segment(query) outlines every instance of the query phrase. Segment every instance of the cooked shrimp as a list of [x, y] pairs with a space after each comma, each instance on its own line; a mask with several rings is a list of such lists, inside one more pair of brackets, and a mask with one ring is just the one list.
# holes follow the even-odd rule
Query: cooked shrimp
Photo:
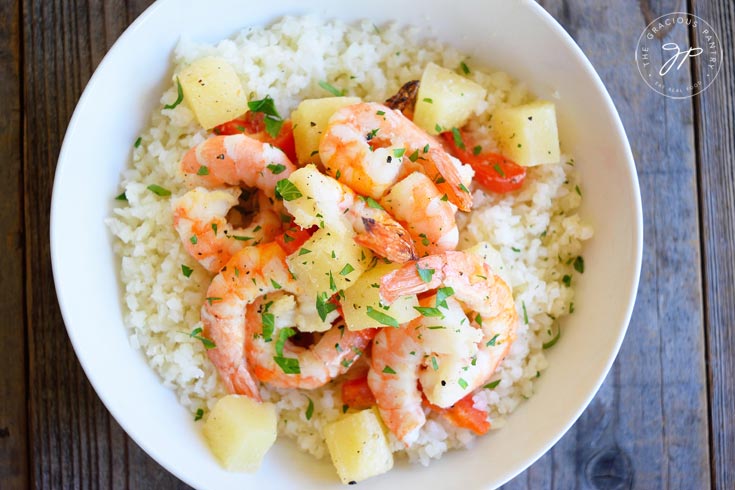
[[385, 196], [380, 200], [380, 204], [395, 218], [404, 225], [414, 240], [419, 255], [428, 255], [456, 249], [459, 237], [459, 233], [455, 218], [457, 207], [447, 200], [427, 176], [419, 172], [415, 172], [393, 186]]
[[447, 194], [450, 201], [464, 211], [469, 211], [472, 205], [472, 197], [468, 189], [473, 175], [472, 169], [447, 153], [440, 144], [399, 112], [377, 103], [361, 103], [342, 108], [332, 116], [320, 142], [319, 153], [327, 172], [359, 193], [377, 199], [381, 198], [393, 184], [415, 170], [421, 170], [435, 183], [441, 192]]
[[390, 431], [408, 447], [417, 439], [420, 428], [424, 425], [426, 419], [422, 406], [422, 397], [418, 387], [418, 376], [422, 361], [422, 354], [417, 335], [417, 322], [410, 322], [398, 328], [384, 328], [380, 330], [373, 341], [371, 356], [371, 366], [367, 376], [368, 384], [375, 397], [382, 419]]
[[[381, 297], [389, 304], [402, 295], [420, 293], [437, 289], [448, 302], [450, 298], [461, 303], [464, 310], [472, 312], [469, 317], [472, 326], [482, 332], [481, 339], [476, 345], [476, 353], [468, 357], [466, 352], [438, 353], [438, 364], [432, 369], [423, 370], [420, 377], [423, 390], [430, 402], [443, 408], [450, 406], [487, 381], [506, 354], [515, 338], [518, 316], [510, 289], [504, 281], [494, 274], [481, 259], [469, 253], [452, 251], [426, 257], [407, 264], [383, 277], [380, 286]], [[438, 302], [435, 309], [442, 315], [448, 308], [448, 304]], [[419, 270], [432, 271], [420, 275]]]
[[273, 146], [242, 134], [223, 136], [213, 136], [188, 151], [181, 162], [181, 169], [187, 182], [192, 186], [201, 186], [212, 188], [224, 185], [241, 185], [262, 190], [269, 197], [275, 197], [275, 187], [278, 181], [288, 177], [296, 168], [283, 151]]
[[287, 339], [296, 333], [289, 318], [272, 317], [273, 327], [268, 319], [268, 330], [263, 321], [269, 313], [269, 304], [262, 301], [260, 308], [248, 308], [248, 327], [247, 360], [256, 378], [263, 382], [282, 388], [291, 388], [314, 389], [324, 385], [336, 377], [346, 372], [363, 353], [378, 329], [369, 329], [358, 331], [347, 330], [341, 318], [313, 344], [307, 348], [298, 346]]
[[245, 228], [235, 228], [227, 219], [227, 214], [230, 209], [238, 204], [238, 198], [242, 191], [238, 188], [228, 188], [220, 190], [209, 190], [199, 187], [172, 201], [174, 226], [179, 234], [183, 244], [188, 253], [210, 272], [216, 272], [229, 261], [234, 254], [245, 246], [272, 240], [280, 230], [281, 219], [266, 196], [262, 194], [258, 194], [258, 209], [250, 225]]
[[265, 294], [281, 291], [293, 294], [302, 294], [300, 288], [288, 269], [285, 252], [274, 242], [245, 247], [234, 255], [213, 279], [208, 289], [206, 301], [201, 310], [201, 316], [204, 326], [203, 334], [214, 342], [215, 347], [207, 351], [209, 358], [215, 366], [228, 392], [246, 395], [257, 400], [261, 400], [257, 383], [249, 369], [246, 354], [247, 345], [250, 340], [246, 334], [246, 307]]

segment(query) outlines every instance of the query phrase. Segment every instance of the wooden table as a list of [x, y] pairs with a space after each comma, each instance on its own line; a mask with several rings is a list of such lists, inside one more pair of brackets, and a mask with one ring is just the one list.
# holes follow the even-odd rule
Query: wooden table
[[[598, 395], [567, 435], [547, 454], [506, 488], [683, 488], [735, 488], [735, 284], [735, 8], [730, 0], [639, 0], [546, 0], [541, 3], [581, 45], [607, 86], [625, 124], [637, 165], [644, 208], [645, 246], [638, 299], [628, 333], [615, 364]], [[54, 171], [65, 128], [85, 84], [111, 44], [151, 1], [147, 0], [1, 0], [0, 5], [0, 99], [6, 115], [0, 118], [0, 220], [5, 237], [0, 242], [0, 316], [3, 320], [0, 357], [0, 488], [186, 488], [138, 448], [112, 419], [91, 388], [70, 346], [55, 299], [49, 254], [49, 209]], [[697, 98], [680, 100], [667, 99], [649, 89], [638, 74], [634, 59], [635, 44], [644, 27], [657, 16], [685, 8], [712, 24], [724, 45], [724, 64], [716, 82]], [[701, 78], [700, 64], [690, 62], [689, 72], [694, 79]]]

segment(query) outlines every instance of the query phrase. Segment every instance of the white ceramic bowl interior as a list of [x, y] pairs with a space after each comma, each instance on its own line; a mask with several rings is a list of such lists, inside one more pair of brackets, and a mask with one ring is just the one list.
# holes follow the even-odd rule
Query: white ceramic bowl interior
[[537, 393], [511, 416], [505, 428], [479, 439], [471, 450], [450, 452], [427, 468], [400, 462], [392, 472], [361, 483], [361, 489], [403, 489], [409, 483], [415, 488], [492, 488], [514, 477], [549, 449], [575, 421], [594, 395], [615, 358], [629, 321], [639, 276], [642, 242], [641, 204], [634, 164], [620, 120], [602, 83], [577, 45], [543, 9], [531, 1], [457, 0], [450, 9], [443, 0], [408, 1], [382, 0], [346, 4], [341, 0], [273, 0], [269, 2], [162, 0], [150, 7], [119, 39], [93, 75], [70, 122], [57, 167], [51, 213], [52, 260], [58, 298], [71, 341], [86, 373], [102, 401], [129, 435], [149, 454], [180, 479], [197, 488], [342, 488], [328, 459], [320, 462], [298, 451], [293, 443], [281, 441], [269, 452], [260, 471], [253, 475], [228, 473], [219, 466], [207, 448], [194, 421], [146, 363], [141, 353], [130, 347], [122, 320], [121, 289], [116, 271], [119, 262], [112, 252], [112, 239], [103, 222], [110, 212], [123, 169], [130, 164], [131, 144], [145, 125], [170, 77], [172, 52], [181, 35], [213, 43], [247, 26], [268, 23], [285, 14], [315, 14], [349, 20], [371, 18], [378, 24], [396, 19], [426, 26], [426, 35], [448, 42], [488, 67], [502, 70], [527, 83], [538, 96], [555, 100], [563, 149], [574, 155], [582, 175], [583, 215], [595, 228], [595, 236], [585, 247], [586, 270], [577, 283], [576, 311], [564, 324], [562, 339], [548, 353], [550, 366], [536, 385]]

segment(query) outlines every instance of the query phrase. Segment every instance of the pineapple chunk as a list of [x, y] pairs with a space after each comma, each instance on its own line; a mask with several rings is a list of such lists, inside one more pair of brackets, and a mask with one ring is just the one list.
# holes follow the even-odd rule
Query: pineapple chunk
[[387, 441], [381, 421], [374, 408], [350, 414], [325, 426], [324, 431], [327, 446], [334, 465], [343, 484], [361, 481], [367, 478], [387, 472], [393, 467], [393, 456]]
[[211, 450], [225, 468], [230, 471], [255, 472], [259, 467], [265, 454], [275, 441], [277, 432], [277, 417], [275, 407], [272, 403], [260, 403], [242, 395], [227, 395], [217, 402], [203, 426], [203, 434]]
[[[414, 122], [430, 134], [434, 134], [464, 125], [474, 110], [484, 99], [486, 95], [486, 90], [478, 84], [434, 63], [429, 63], [425, 69], [421, 79], [414, 114]], [[437, 127], [441, 128], [438, 132]]]
[[294, 221], [302, 228], [308, 228], [312, 226], [328, 227], [340, 229], [352, 228], [337, 204], [342, 201], [344, 192], [340, 183], [334, 179], [318, 171], [315, 165], [308, 165], [293, 172], [287, 179], [299, 189], [301, 197], [288, 201], [283, 201], [287, 211], [294, 217]]
[[361, 99], [354, 97], [330, 97], [317, 99], [307, 99], [301, 102], [297, 108], [291, 115], [297, 159], [301, 163], [309, 162], [314, 163], [321, 163], [318, 153], [320, 138], [327, 125], [330, 118], [337, 110], [345, 106], [360, 103]]
[[555, 106], [552, 102], [541, 100], [515, 107], [498, 109], [493, 115], [492, 121], [494, 134], [501, 152], [505, 156], [520, 165], [531, 166], [549, 163], [557, 163], [560, 159], [560, 150], [555, 110]]
[[197, 60], [182, 70], [178, 77], [185, 99], [199, 122], [205, 129], [209, 129], [238, 117], [248, 110], [246, 95], [239, 78], [232, 67], [224, 60], [212, 57], [206, 57]]
[[[401, 264], [388, 264], [380, 263], [362, 275], [355, 284], [344, 291], [345, 296], [342, 302], [345, 321], [348, 329], [355, 331], [369, 328], [386, 326], [385, 320], [381, 321], [377, 319], [381, 315], [387, 315], [395, 320], [399, 325], [412, 320], [421, 314], [413, 308], [419, 305], [416, 295], [401, 296], [386, 309], [381, 306], [379, 294], [379, 284], [382, 277], [393, 270], [399, 268]], [[370, 313], [367, 307], [371, 308]]]
[[305, 242], [300, 249], [286, 258], [289, 268], [306, 290], [318, 295], [325, 293], [328, 297], [333, 295], [337, 291], [345, 289], [352, 285], [368, 267], [373, 254], [367, 249], [354, 243], [354, 233], [351, 229], [338, 231], [328, 228], [320, 229]]

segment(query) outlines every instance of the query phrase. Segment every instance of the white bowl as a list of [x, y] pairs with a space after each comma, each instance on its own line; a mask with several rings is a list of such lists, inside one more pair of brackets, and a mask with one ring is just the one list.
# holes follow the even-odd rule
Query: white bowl
[[510, 417], [506, 427], [478, 440], [471, 450], [452, 451], [427, 468], [400, 463], [392, 472], [360, 483], [362, 489], [420, 488], [493, 488], [514, 477], [547, 451], [570, 427], [594, 396], [617, 354], [632, 311], [640, 269], [642, 244], [642, 213], [635, 167], [624, 131], [610, 97], [588, 60], [569, 36], [541, 7], [531, 1], [457, 0], [450, 9], [443, 0], [404, 2], [385, 0], [351, 3], [347, 9], [343, 0], [274, 0], [269, 2], [162, 0], [153, 5], [121, 36], [99, 66], [83, 94], [67, 130], [56, 172], [51, 213], [51, 251], [58, 299], [71, 341], [86, 373], [104, 404], [124, 429], [150, 455], [183, 481], [197, 488], [341, 488], [329, 461], [317, 462], [287, 441], [278, 442], [256, 475], [228, 473], [218, 465], [201, 438], [198, 426], [146, 363], [141, 353], [130, 347], [122, 320], [120, 285], [117, 278], [118, 259], [113, 256], [110, 235], [103, 222], [109, 214], [123, 168], [129, 165], [131, 145], [147, 121], [170, 77], [172, 51], [181, 35], [212, 42], [229, 36], [248, 25], [265, 24], [285, 14], [311, 13], [350, 20], [370, 17], [377, 23], [392, 20], [420, 22], [427, 26], [427, 34], [456, 46], [487, 66], [502, 70], [525, 82], [539, 97], [555, 99], [562, 144], [579, 162], [584, 191], [583, 216], [595, 227], [595, 237], [585, 247], [586, 270], [577, 283], [576, 311], [565, 323], [562, 338], [548, 353], [550, 367], [536, 385], [537, 392]]

